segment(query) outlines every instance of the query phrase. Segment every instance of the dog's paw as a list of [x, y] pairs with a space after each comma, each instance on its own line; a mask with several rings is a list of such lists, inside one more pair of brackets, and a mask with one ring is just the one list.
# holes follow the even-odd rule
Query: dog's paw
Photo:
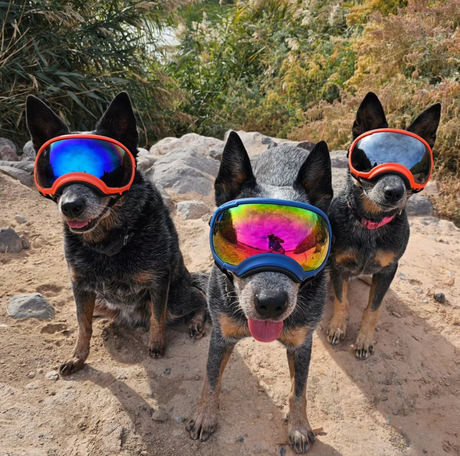
[[357, 359], [364, 360], [368, 358], [369, 356], [374, 354], [374, 340], [373, 334], [371, 335], [364, 333], [359, 332], [356, 342], [354, 346], [355, 355]]
[[204, 326], [205, 326], [202, 318], [193, 318], [189, 326], [189, 330], [190, 338], [199, 339], [201, 339], [205, 334]]
[[346, 319], [339, 319], [334, 317], [331, 321], [327, 330], [327, 341], [332, 345], [336, 345], [340, 342], [344, 340], [346, 335], [347, 323]]
[[189, 433], [191, 438], [194, 440], [198, 440], [198, 439], [202, 442], [206, 441], [212, 433], [216, 430], [217, 424], [217, 418], [215, 414], [203, 411], [203, 412], [197, 411], [193, 417], [187, 424], [186, 429]]
[[289, 426], [289, 444], [293, 451], [299, 454], [303, 454], [310, 450], [315, 440], [315, 436], [308, 422], [302, 424], [292, 425]]
[[165, 353], [165, 346], [164, 342], [161, 343], [158, 342], [154, 343], [149, 343], [148, 352], [150, 357], [158, 359], [163, 357]]
[[86, 361], [82, 359], [77, 357], [73, 357], [68, 360], [62, 364], [59, 368], [59, 372], [61, 376], [68, 376], [72, 374], [77, 372], [83, 368]]

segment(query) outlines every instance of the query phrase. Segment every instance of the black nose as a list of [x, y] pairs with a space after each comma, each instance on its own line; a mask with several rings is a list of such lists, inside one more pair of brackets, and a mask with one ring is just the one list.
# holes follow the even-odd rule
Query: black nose
[[276, 318], [282, 315], [285, 310], [287, 306], [288, 297], [286, 292], [281, 292], [273, 296], [264, 296], [256, 295], [255, 300], [255, 307], [258, 314], [262, 317], [267, 319]]
[[62, 213], [67, 217], [70, 218], [75, 218], [79, 216], [83, 211], [85, 207], [85, 202], [82, 198], [77, 198], [77, 199], [63, 203], [61, 206]]
[[388, 186], [384, 188], [384, 193], [386, 201], [390, 203], [395, 203], [402, 199], [405, 190], [399, 186], [397, 187]]

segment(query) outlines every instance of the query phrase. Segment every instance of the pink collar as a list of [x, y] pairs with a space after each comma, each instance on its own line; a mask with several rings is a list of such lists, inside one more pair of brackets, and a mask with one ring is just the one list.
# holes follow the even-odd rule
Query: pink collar
[[353, 210], [350, 204], [348, 202], [348, 207], [352, 212], [356, 219], [358, 221], [365, 227], [368, 229], [373, 230], [381, 227], [391, 222], [394, 218], [396, 214], [395, 214], [391, 216], [383, 217], [381, 221], [377, 222], [372, 221], [363, 217], [360, 219], [355, 215]]

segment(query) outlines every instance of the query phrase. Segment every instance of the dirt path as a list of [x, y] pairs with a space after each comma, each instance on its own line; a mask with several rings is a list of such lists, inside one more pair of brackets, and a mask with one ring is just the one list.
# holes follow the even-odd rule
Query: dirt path
[[[192, 343], [181, 325], [167, 331], [167, 356], [159, 361], [147, 357], [147, 335], [140, 330], [130, 331], [113, 328], [107, 320], [96, 320], [89, 363], [84, 370], [68, 379], [50, 380], [44, 377], [70, 354], [76, 335], [75, 311], [63, 255], [61, 229], [54, 203], [0, 175], [0, 226], [12, 226], [31, 241], [32, 249], [16, 254], [0, 254], [0, 455], [194, 455], [219, 456], [292, 454], [287, 445], [287, 425], [284, 421], [290, 385], [285, 351], [278, 343], [264, 344], [248, 339], [238, 345], [225, 373], [220, 404], [218, 431], [206, 444], [190, 441], [181, 420], [189, 418], [197, 402], [203, 380], [209, 337]], [[393, 455], [460, 455], [460, 232], [450, 223], [432, 218], [412, 219], [412, 237], [391, 290], [386, 297], [380, 317], [375, 356], [364, 362], [355, 361], [351, 346], [355, 339], [362, 310], [366, 305], [369, 286], [360, 279], [350, 283], [351, 312], [348, 336], [341, 346], [333, 348], [325, 342], [324, 329], [333, 309], [331, 290], [322, 326], [315, 335], [312, 363], [308, 386], [309, 418], [319, 437], [310, 455], [374, 456]], [[186, 260], [192, 270], [210, 269], [211, 260], [207, 247], [207, 223], [201, 220], [185, 221], [175, 216]], [[16, 294], [37, 292], [43, 293], [56, 308], [56, 319], [51, 322], [34, 320], [14, 321], [6, 313], [8, 298]], [[150, 414], [159, 407], [170, 416], [166, 422], [153, 421]], [[444, 305], [434, 301], [432, 294], [439, 291], [447, 296]], [[30, 220], [26, 225], [16, 225], [13, 219], [18, 213]]]

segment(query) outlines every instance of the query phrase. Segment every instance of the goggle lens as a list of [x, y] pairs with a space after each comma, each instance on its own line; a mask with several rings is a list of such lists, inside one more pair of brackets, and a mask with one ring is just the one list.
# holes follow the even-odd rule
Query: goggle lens
[[351, 152], [351, 165], [356, 171], [367, 173], [377, 166], [388, 163], [393, 163], [401, 165], [408, 169], [411, 173], [416, 184], [423, 185], [427, 183], [431, 173], [432, 163], [432, 159], [430, 151], [426, 145], [420, 140], [415, 137], [403, 133], [391, 132], [377, 132], [368, 135], [359, 140], [355, 145]]
[[284, 255], [294, 260], [301, 265], [304, 271], [311, 271], [319, 268], [327, 258], [329, 246], [329, 231], [327, 221], [320, 215], [305, 208], [283, 205], [259, 203], [255, 204], [243, 204], [223, 210], [217, 217], [213, 226], [212, 241], [214, 250], [219, 259], [228, 264], [236, 266], [248, 258], [256, 255], [271, 253]]
[[92, 175], [99, 179], [109, 188], [119, 188], [128, 185], [132, 177], [133, 169], [131, 158], [123, 148], [116, 144], [102, 139], [88, 138], [64, 138], [50, 144], [40, 155], [36, 163], [36, 177], [38, 185], [44, 189], [50, 189], [58, 178], [69, 173], [84, 173]]

